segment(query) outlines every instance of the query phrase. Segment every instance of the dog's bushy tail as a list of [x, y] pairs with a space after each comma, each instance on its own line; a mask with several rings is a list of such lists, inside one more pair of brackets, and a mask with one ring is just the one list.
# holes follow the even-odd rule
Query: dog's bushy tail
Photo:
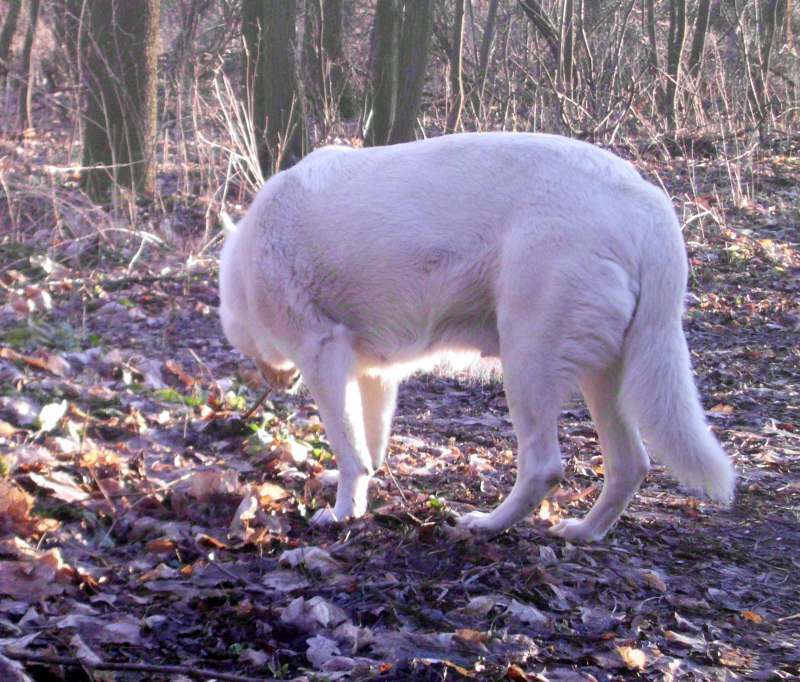
[[703, 491], [712, 499], [728, 505], [734, 495], [735, 473], [730, 461], [708, 428], [691, 371], [690, 357], [681, 322], [687, 273], [686, 254], [677, 219], [668, 198], [659, 192], [654, 202], [653, 234], [645, 235], [641, 255], [640, 288], [638, 304], [624, 341], [622, 385], [619, 398], [621, 410], [630, 424], [639, 426], [653, 456], [667, 466], [681, 483], [693, 489]]

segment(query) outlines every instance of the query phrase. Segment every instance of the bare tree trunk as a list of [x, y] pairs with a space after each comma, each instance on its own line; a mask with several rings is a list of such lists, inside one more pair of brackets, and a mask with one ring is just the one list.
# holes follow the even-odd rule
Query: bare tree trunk
[[405, 0], [403, 10], [403, 18], [400, 36], [400, 53], [397, 104], [394, 121], [389, 138], [389, 144], [414, 140], [417, 115], [424, 85], [433, 25], [433, 0]]
[[156, 135], [157, 97], [156, 77], [160, 0], [141, 0], [135, 3], [124, 0], [87, 0], [89, 27], [85, 42], [86, 56], [84, 60], [86, 95], [84, 143], [84, 165], [88, 167], [82, 175], [82, 186], [96, 201], [105, 200], [113, 184], [130, 188], [142, 194], [150, 194], [154, 191], [155, 177], [154, 147]]
[[374, 45], [371, 109], [366, 125], [364, 145], [369, 146], [383, 145], [388, 143], [396, 113], [398, 89], [399, 49], [399, 35], [401, 20], [401, 9], [399, 0], [377, 0], [373, 31]]
[[259, 143], [259, 161], [265, 177], [292, 165], [302, 158], [305, 146], [301, 98], [299, 92], [294, 59], [296, 10], [296, 0], [244, 0], [242, 11], [242, 29], [246, 47], [244, 74], [247, 94], [251, 99], [254, 127]]
[[688, 73], [691, 78], [696, 78], [699, 72], [703, 57], [705, 41], [708, 29], [710, 10], [710, 0], [700, 0], [696, 18], [693, 38], [688, 65]]
[[22, 7], [22, 0], [9, 0], [8, 7], [8, 11], [0, 35], [0, 89], [4, 88], [6, 79], [9, 69], [9, 58], [14, 35], [16, 31], [20, 12]]
[[463, 106], [464, 90], [462, 74], [463, 64], [463, 42], [465, 11], [465, 0], [456, 0], [452, 42], [449, 58], [451, 100], [446, 123], [446, 132], [454, 132], [461, 127], [461, 117]]
[[648, 37], [650, 44], [650, 63], [654, 74], [658, 74], [659, 67], [656, 32], [656, 26], [654, 0], [645, 0], [646, 14], [646, 25]]
[[670, 18], [668, 44], [667, 75], [667, 82], [665, 94], [665, 115], [670, 128], [677, 129], [677, 120], [676, 99], [681, 73], [681, 64], [685, 41], [687, 25], [686, 0], [670, 0]]
[[210, 0], [190, 0], [188, 6], [185, 2], [180, 4], [181, 24], [181, 29], [176, 38], [174, 46], [176, 65], [175, 73], [177, 84], [181, 85], [187, 80], [193, 79], [195, 71], [192, 52], [200, 23], [213, 4]]
[[343, 0], [323, 0], [322, 7], [322, 47], [329, 85], [330, 95], [333, 105], [337, 107], [340, 116], [345, 119], [353, 118], [357, 112], [355, 97], [347, 72], [342, 38], [343, 28]]
[[88, 8], [84, 4], [84, 0], [49, 0], [54, 7], [51, 13], [53, 20], [53, 28], [55, 36], [66, 57], [66, 71], [74, 83], [81, 83], [81, 64], [86, 29], [88, 22]]
[[486, 23], [481, 43], [479, 58], [479, 68], [477, 88], [478, 96], [482, 99], [489, 66], [489, 57], [494, 36], [499, 0], [490, 0], [487, 14]]
[[19, 93], [19, 116], [20, 126], [22, 130], [32, 127], [32, 106], [33, 76], [32, 49], [38, 24], [40, 4], [40, 0], [28, 0], [28, 25], [21, 58], [21, 70], [22, 78]]
[[321, 44], [322, 40], [322, 15], [321, 0], [305, 0], [304, 17], [303, 21], [302, 70], [305, 81], [305, 89], [307, 97], [314, 107], [319, 117], [324, 117], [326, 103], [325, 96], [325, 82], [322, 63], [323, 57]]
[[548, 45], [555, 59], [559, 60], [560, 55], [559, 36], [558, 32], [556, 28], [537, 0], [519, 0], [519, 4], [529, 19], [544, 38]]
[[574, 81], [574, 23], [573, 0], [564, 0], [562, 10], [559, 47], [559, 74], [565, 92], [571, 97]]
[[759, 13], [757, 25], [759, 30], [758, 68], [753, 79], [755, 104], [758, 112], [760, 133], [764, 134], [764, 125], [771, 111], [770, 98], [768, 87], [768, 79], [776, 30], [781, 24], [783, 5], [783, 0], [763, 0], [756, 8]]

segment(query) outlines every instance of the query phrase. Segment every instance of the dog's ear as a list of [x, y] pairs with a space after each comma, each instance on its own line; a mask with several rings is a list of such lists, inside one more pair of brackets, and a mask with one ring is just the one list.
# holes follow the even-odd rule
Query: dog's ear
[[225, 211], [221, 211], [219, 215], [219, 219], [222, 227], [225, 238], [230, 237], [236, 230], [236, 225], [231, 218]]

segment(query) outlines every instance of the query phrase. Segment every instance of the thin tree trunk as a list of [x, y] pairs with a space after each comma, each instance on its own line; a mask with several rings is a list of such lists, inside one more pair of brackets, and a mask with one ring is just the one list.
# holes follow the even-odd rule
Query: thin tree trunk
[[242, 27], [246, 48], [244, 75], [246, 91], [251, 99], [254, 126], [259, 145], [259, 160], [262, 171], [266, 176], [296, 163], [303, 155], [305, 146], [301, 100], [295, 68], [296, 0], [244, 0], [242, 14]]
[[340, 116], [345, 119], [353, 118], [356, 114], [356, 104], [352, 86], [347, 76], [342, 36], [343, 30], [343, 0], [323, 0], [322, 7], [322, 48], [327, 68], [330, 94], [333, 105], [337, 107]]
[[710, 0], [700, 0], [696, 18], [693, 38], [688, 65], [688, 73], [691, 78], [696, 78], [699, 72], [703, 59], [704, 47], [709, 24], [710, 6]]
[[97, 201], [105, 200], [113, 184], [130, 188], [142, 194], [152, 194], [155, 182], [154, 148], [156, 136], [158, 35], [160, 0], [141, 0], [135, 3], [124, 0], [87, 0], [89, 27], [85, 42], [86, 56], [83, 61], [87, 93], [85, 115], [84, 148], [84, 165], [88, 167], [82, 178], [83, 187]]
[[49, 0], [52, 4], [51, 16], [53, 21], [53, 29], [57, 41], [66, 56], [67, 64], [67, 71], [74, 83], [79, 83], [81, 79], [81, 64], [86, 25], [88, 21], [88, 8], [84, 6], [84, 0]]
[[415, 136], [415, 126], [425, 80], [429, 49], [433, 26], [433, 0], [406, 0], [403, 9], [403, 18], [400, 39], [400, 54], [398, 88], [396, 113], [389, 138], [389, 144], [413, 140]]
[[556, 28], [537, 0], [519, 0], [519, 4], [529, 19], [544, 38], [548, 45], [555, 59], [559, 60], [560, 55], [559, 36], [558, 32]]
[[758, 52], [758, 68], [754, 78], [756, 107], [758, 111], [760, 133], [764, 134], [764, 125], [769, 115], [771, 109], [768, 85], [768, 79], [776, 30], [781, 24], [783, 5], [783, 0], [765, 0], [756, 7], [759, 13], [758, 22], [759, 33]]
[[374, 45], [371, 109], [366, 127], [364, 145], [369, 146], [383, 145], [388, 143], [395, 117], [397, 104], [399, 65], [399, 32], [401, 20], [401, 9], [399, 0], [377, 0], [373, 31]]
[[306, 0], [303, 23], [302, 66], [306, 87], [306, 94], [314, 106], [318, 116], [323, 118], [325, 109], [325, 86], [322, 61], [322, 16], [321, 0]]
[[486, 24], [481, 43], [479, 58], [478, 86], [477, 91], [480, 99], [482, 99], [488, 71], [490, 50], [494, 37], [499, 0], [490, 0], [487, 13]]
[[32, 127], [32, 109], [33, 75], [32, 49], [38, 24], [40, 4], [40, 0], [28, 0], [28, 25], [21, 58], [21, 67], [22, 79], [19, 94], [19, 116], [20, 126], [22, 130]]
[[450, 56], [449, 73], [451, 99], [446, 124], [446, 132], [454, 132], [461, 127], [461, 117], [463, 106], [464, 91], [462, 74], [463, 64], [463, 42], [465, 11], [465, 5], [464, 0], [456, 0], [452, 42]]
[[18, 21], [22, 6], [22, 0], [9, 0], [8, 5], [8, 11], [0, 35], [0, 89], [4, 88], [6, 79], [9, 69], [9, 60], [13, 38], [16, 32]]
[[658, 74], [659, 70], [659, 65], [657, 45], [654, 0], [645, 0], [646, 14], [646, 25], [648, 37], [650, 44], [650, 63], [654, 74]]
[[573, 0], [564, 0], [562, 11], [560, 36], [559, 47], [559, 72], [564, 89], [567, 94], [571, 96], [573, 87], [574, 51], [574, 23]]
[[687, 25], [686, 0], [670, 0], [670, 18], [668, 43], [667, 80], [665, 99], [665, 115], [669, 126], [673, 129], [677, 128], [677, 119], [676, 100], [681, 72], [681, 64], [685, 41]]

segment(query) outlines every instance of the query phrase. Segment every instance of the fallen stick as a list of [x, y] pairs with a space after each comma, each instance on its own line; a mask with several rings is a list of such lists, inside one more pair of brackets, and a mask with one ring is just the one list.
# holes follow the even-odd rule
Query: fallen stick
[[2, 654], [8, 658], [25, 662], [67, 666], [102, 671], [123, 671], [185, 675], [203, 679], [215, 679], [233, 682], [263, 682], [266, 678], [261, 677], [256, 678], [208, 670], [182, 665], [163, 665], [138, 663], [92, 662], [74, 657], [64, 656], [45, 655], [5, 650]]

